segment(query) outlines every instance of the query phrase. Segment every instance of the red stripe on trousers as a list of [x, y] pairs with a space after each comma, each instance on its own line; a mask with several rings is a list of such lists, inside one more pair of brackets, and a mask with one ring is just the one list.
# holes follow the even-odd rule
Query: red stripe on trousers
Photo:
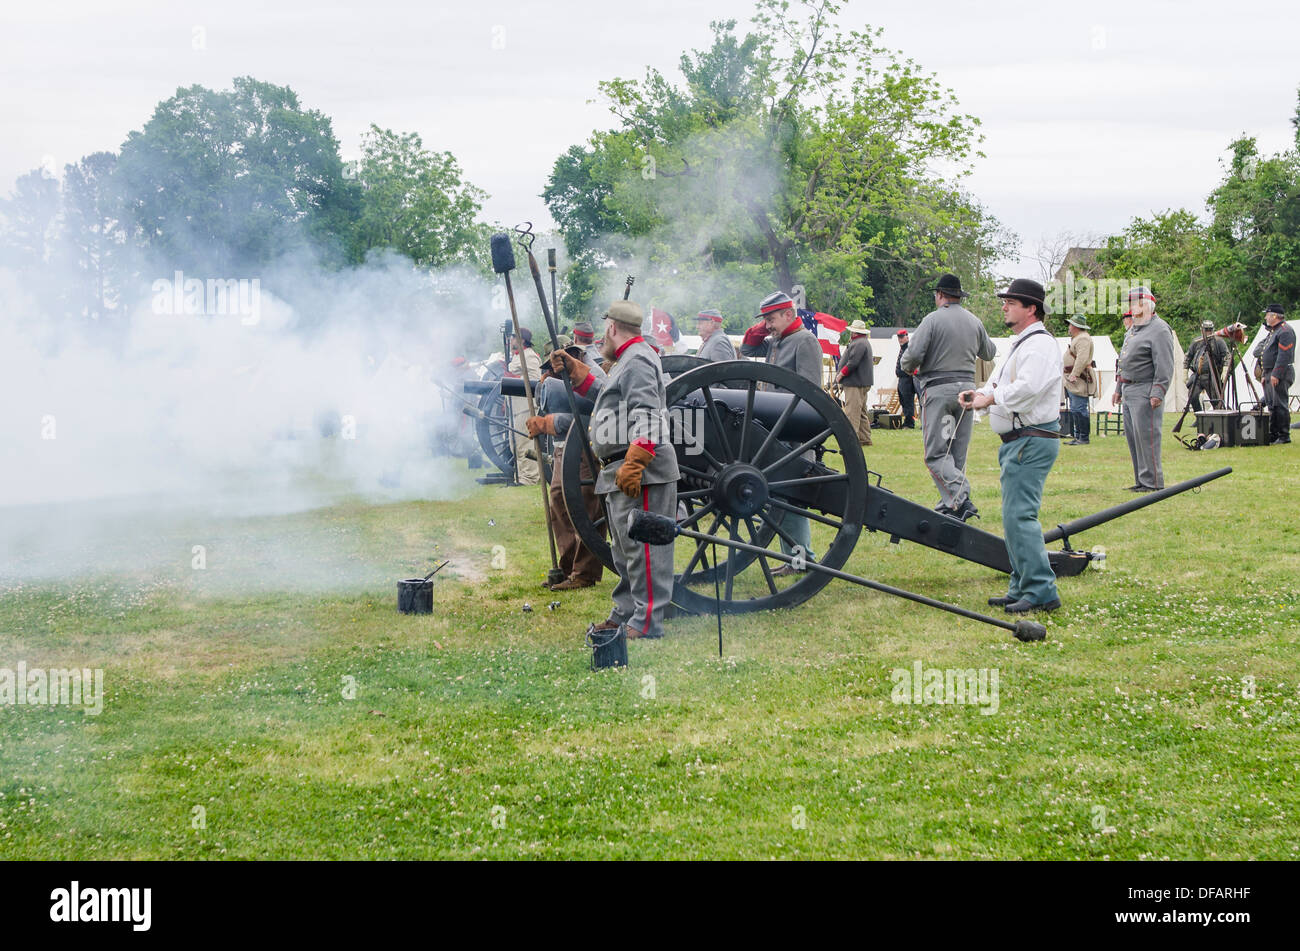
[[[650, 545], [646, 542], [644, 546], [648, 600], [648, 604], [645, 633], [647, 633], [652, 622], [651, 618], [654, 606], [653, 585], [650, 560], [651, 556]], [[648, 511], [648, 487], [643, 487], [643, 511]]]

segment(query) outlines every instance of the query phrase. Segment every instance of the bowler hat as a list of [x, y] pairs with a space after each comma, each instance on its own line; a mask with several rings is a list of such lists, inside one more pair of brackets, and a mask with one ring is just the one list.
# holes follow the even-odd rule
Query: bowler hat
[[644, 322], [644, 314], [642, 308], [633, 301], [617, 300], [610, 304], [604, 316], [620, 324], [634, 329], [639, 332]]
[[1067, 323], [1082, 330], [1089, 331], [1090, 327], [1086, 322], [1085, 318], [1081, 315], [1075, 315], [1067, 318]]
[[934, 290], [943, 294], [960, 298], [965, 298], [969, 294], [962, 289], [960, 280], [957, 275], [950, 273], [946, 273], [940, 276]]
[[1035, 304], [1042, 308], [1043, 312], [1047, 313], [1045, 301], [1045, 290], [1041, 284], [1030, 279], [1018, 278], [1013, 280], [1007, 290], [996, 295], [1000, 298], [1008, 298], [1018, 300], [1024, 303]]

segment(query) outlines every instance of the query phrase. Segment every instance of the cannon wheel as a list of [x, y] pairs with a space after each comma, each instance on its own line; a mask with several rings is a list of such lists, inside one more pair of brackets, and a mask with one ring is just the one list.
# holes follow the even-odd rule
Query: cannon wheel
[[[780, 553], [780, 540], [794, 541], [776, 519], [784, 515], [805, 517], [836, 530], [829, 544], [813, 544], [820, 564], [840, 570], [846, 562], [862, 530], [867, 494], [867, 470], [855, 433], [837, 403], [818, 386], [782, 368], [751, 361], [730, 361], [697, 368], [674, 379], [666, 389], [670, 407], [689, 401], [704, 405], [706, 434], [701, 455], [678, 457], [682, 474], [678, 498], [692, 510], [680, 525], [714, 537], [733, 539]], [[743, 613], [795, 606], [809, 599], [832, 579], [815, 570], [781, 577], [773, 574], [784, 562], [756, 554], [746, 563], [741, 552], [719, 545], [717, 551], [720, 571], [721, 607], [725, 613]], [[715, 610], [713, 573], [696, 570], [711, 546], [705, 541], [682, 539], [676, 544], [678, 568], [672, 601], [687, 612], [702, 614]], [[753, 395], [760, 384], [770, 384], [793, 395], [791, 406], [769, 432], [753, 415]], [[780, 461], [798, 446], [806, 446], [818, 455], [840, 460], [841, 470], [791, 476]], [[844, 512], [829, 512], [793, 497], [792, 493], [815, 491], [816, 485], [843, 480], [848, 482]], [[806, 439], [782, 438], [782, 430], [797, 402], [807, 403], [825, 422], [824, 430]], [[744, 483], [765, 501], [752, 515], [736, 504], [726, 486]], [[749, 394], [742, 414], [712, 399], [713, 388], [741, 389]]]
[[478, 409], [490, 419], [478, 418], [475, 423], [475, 430], [479, 444], [485, 456], [505, 474], [513, 478], [514, 474], [513, 458], [514, 454], [511, 434], [506, 426], [511, 424], [508, 398], [502, 397], [499, 384], [479, 397]]

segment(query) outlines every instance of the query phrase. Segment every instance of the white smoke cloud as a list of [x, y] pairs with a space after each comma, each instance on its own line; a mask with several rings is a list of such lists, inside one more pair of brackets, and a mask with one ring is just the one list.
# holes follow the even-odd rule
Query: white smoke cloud
[[[500, 348], [502, 311], [490, 281], [465, 271], [420, 272], [395, 254], [358, 268], [333, 272], [302, 261], [284, 261], [258, 277], [257, 315], [163, 313], [148, 288], [138, 288], [118, 332], [43, 316], [15, 273], [0, 270], [0, 440], [7, 458], [0, 470], [0, 576], [35, 577], [83, 571], [149, 570], [160, 558], [174, 564], [181, 537], [215, 521], [287, 514], [351, 499], [373, 502], [450, 498], [472, 486], [462, 461], [433, 452], [437, 432], [459, 432], [470, 423], [434, 379], [458, 386], [450, 371], [453, 356], [475, 359]], [[270, 552], [278, 543], [264, 534], [260, 543]]]

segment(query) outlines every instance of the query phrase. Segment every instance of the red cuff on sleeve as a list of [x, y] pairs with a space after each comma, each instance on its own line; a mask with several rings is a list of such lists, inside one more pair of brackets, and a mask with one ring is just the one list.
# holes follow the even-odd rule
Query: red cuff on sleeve
[[640, 448], [650, 453], [651, 456], [655, 456], [655, 443], [645, 438], [641, 438], [634, 441], [632, 445]]
[[574, 392], [580, 396], [585, 396], [595, 380], [594, 375], [589, 373], [582, 383], [574, 386]]

